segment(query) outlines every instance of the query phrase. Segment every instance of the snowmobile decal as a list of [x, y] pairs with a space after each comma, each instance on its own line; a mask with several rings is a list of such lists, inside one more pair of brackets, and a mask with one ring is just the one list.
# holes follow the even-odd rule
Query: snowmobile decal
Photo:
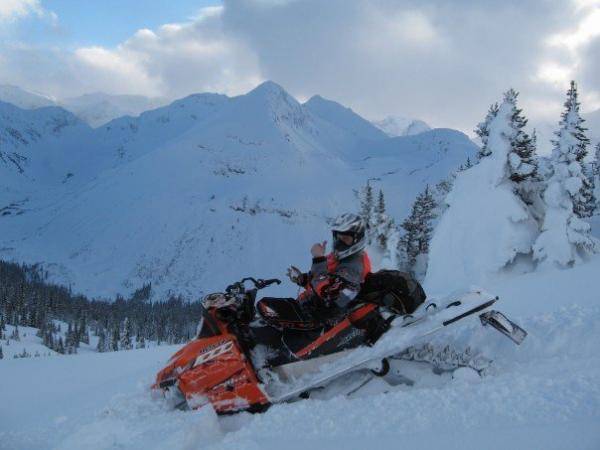
[[196, 358], [195, 362], [192, 367], [195, 367], [211, 360], [231, 350], [233, 346], [233, 341], [225, 341], [213, 349], [207, 348]]

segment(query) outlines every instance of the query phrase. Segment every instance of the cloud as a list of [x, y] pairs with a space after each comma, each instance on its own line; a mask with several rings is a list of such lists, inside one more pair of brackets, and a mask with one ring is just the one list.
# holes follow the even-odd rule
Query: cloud
[[0, 3], [0, 21], [13, 21], [27, 16], [31, 14], [41, 16], [44, 14], [44, 10], [41, 6], [39, 0], [2, 0]]
[[423, 118], [436, 126], [448, 126], [470, 131], [506, 88], [513, 87], [521, 91], [521, 103], [530, 117], [554, 119], [560, 110], [568, 81], [572, 77], [580, 81], [583, 102], [600, 105], [599, 55], [600, 51], [600, 0], [571, 0], [562, 2], [506, 0], [502, 1], [382, 0], [225, 0], [222, 6], [205, 8], [186, 22], [166, 24], [156, 29], [141, 29], [114, 48], [92, 46], [71, 50], [35, 47], [20, 44], [0, 45], [0, 82], [10, 82], [61, 97], [99, 90], [111, 93], [130, 93], [176, 97], [202, 91], [213, 91], [235, 94], [243, 93], [265, 79], [275, 80], [299, 98], [307, 98], [316, 93], [340, 101], [370, 118], [393, 114]]

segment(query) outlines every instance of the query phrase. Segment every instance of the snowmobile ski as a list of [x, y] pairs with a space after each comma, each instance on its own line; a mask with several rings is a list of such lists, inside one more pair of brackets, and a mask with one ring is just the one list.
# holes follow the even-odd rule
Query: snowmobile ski
[[[424, 306], [420, 315], [400, 317], [393, 322], [403, 320], [402, 324], [394, 325], [392, 322], [392, 328], [408, 329], [424, 329], [415, 333], [407, 340], [402, 340], [403, 344], [388, 349], [382, 353], [376, 351], [358, 360], [336, 368], [334, 362], [334, 368], [329, 372], [297, 386], [285, 392], [269, 396], [272, 403], [283, 402], [295, 398], [308, 391], [325, 385], [338, 378], [358, 370], [368, 369], [379, 364], [383, 360], [402, 352], [424, 338], [449, 327], [463, 319], [486, 310], [494, 304], [498, 299], [497, 297], [491, 298], [487, 297], [484, 301], [479, 300], [474, 306], [465, 298], [448, 302], [439, 306], [432, 303]], [[481, 292], [466, 294], [475, 294], [481, 297]], [[371, 349], [376, 350], [377, 344]]]

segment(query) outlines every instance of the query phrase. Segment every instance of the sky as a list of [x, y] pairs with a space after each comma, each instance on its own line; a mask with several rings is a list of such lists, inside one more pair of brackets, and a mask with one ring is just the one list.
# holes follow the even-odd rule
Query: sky
[[372, 120], [390, 115], [420, 118], [431, 124], [469, 131], [484, 117], [490, 104], [501, 99], [502, 93], [512, 87], [520, 92], [520, 105], [531, 120], [557, 121], [570, 79], [578, 82], [584, 112], [600, 109], [600, 0], [358, 0], [144, 0], [113, 0], [91, 1], [65, 0], [0, 0], [0, 84], [11, 84], [60, 98], [96, 92], [178, 98], [192, 93], [209, 91], [235, 95], [245, 93], [266, 79], [274, 80], [302, 101], [315, 94], [336, 100]]

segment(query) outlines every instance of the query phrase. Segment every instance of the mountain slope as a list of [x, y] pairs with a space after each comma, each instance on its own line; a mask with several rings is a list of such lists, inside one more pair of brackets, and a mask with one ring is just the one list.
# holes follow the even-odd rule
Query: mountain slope
[[421, 120], [408, 118], [397, 116], [389, 116], [384, 119], [372, 122], [374, 126], [380, 129], [390, 137], [407, 136], [414, 135], [431, 130], [431, 128], [428, 124]]
[[54, 106], [28, 110], [21, 109], [11, 104], [0, 102], [0, 174], [4, 179], [4, 188], [15, 188], [20, 187], [34, 191], [40, 184], [46, 186], [59, 184], [80, 167], [84, 166], [83, 162], [92, 152], [81, 143], [90, 141], [92, 129], [68, 111]]
[[[24, 214], [0, 217], [4, 232], [0, 238], [0, 257], [42, 263], [54, 280], [69, 284], [93, 296], [128, 292], [150, 281], [157, 297], [172, 291], [193, 299], [243, 276], [281, 276], [288, 264], [309, 264], [308, 248], [316, 240], [328, 238], [327, 218], [359, 208], [355, 192], [370, 179], [374, 187], [385, 190], [389, 212], [399, 219], [403, 218], [417, 193], [428, 184], [435, 184], [476, 152], [476, 148], [463, 133], [440, 129], [416, 136], [368, 141], [351, 131], [356, 122], [352, 117], [347, 126], [339, 126], [314, 114], [275, 83], [267, 82], [245, 95], [231, 98], [205, 94], [192, 96], [136, 118], [121, 118], [91, 132], [80, 143], [90, 158], [73, 171], [77, 173], [89, 168], [85, 183], [62, 186], [52, 198], [46, 191]], [[279, 291], [288, 295], [296, 289], [286, 284]]]
[[16, 86], [8, 85], [0, 85], [0, 102], [10, 103], [22, 109], [33, 109], [50, 106], [56, 106], [56, 101], [47, 96], [27, 91]]
[[357, 137], [368, 140], [380, 140], [386, 138], [386, 134], [372, 124], [355, 113], [349, 108], [347, 108], [333, 101], [325, 99], [319, 95], [315, 95], [308, 100], [304, 105], [310, 112]]
[[93, 127], [97, 127], [105, 124], [114, 119], [124, 116], [137, 116], [144, 112], [160, 107], [167, 103], [166, 99], [156, 98], [152, 98], [136, 95], [111, 95], [103, 93], [94, 93], [92, 94], [87, 94], [77, 97], [68, 98], [60, 102], [61, 105], [78, 116], [87, 123]]

